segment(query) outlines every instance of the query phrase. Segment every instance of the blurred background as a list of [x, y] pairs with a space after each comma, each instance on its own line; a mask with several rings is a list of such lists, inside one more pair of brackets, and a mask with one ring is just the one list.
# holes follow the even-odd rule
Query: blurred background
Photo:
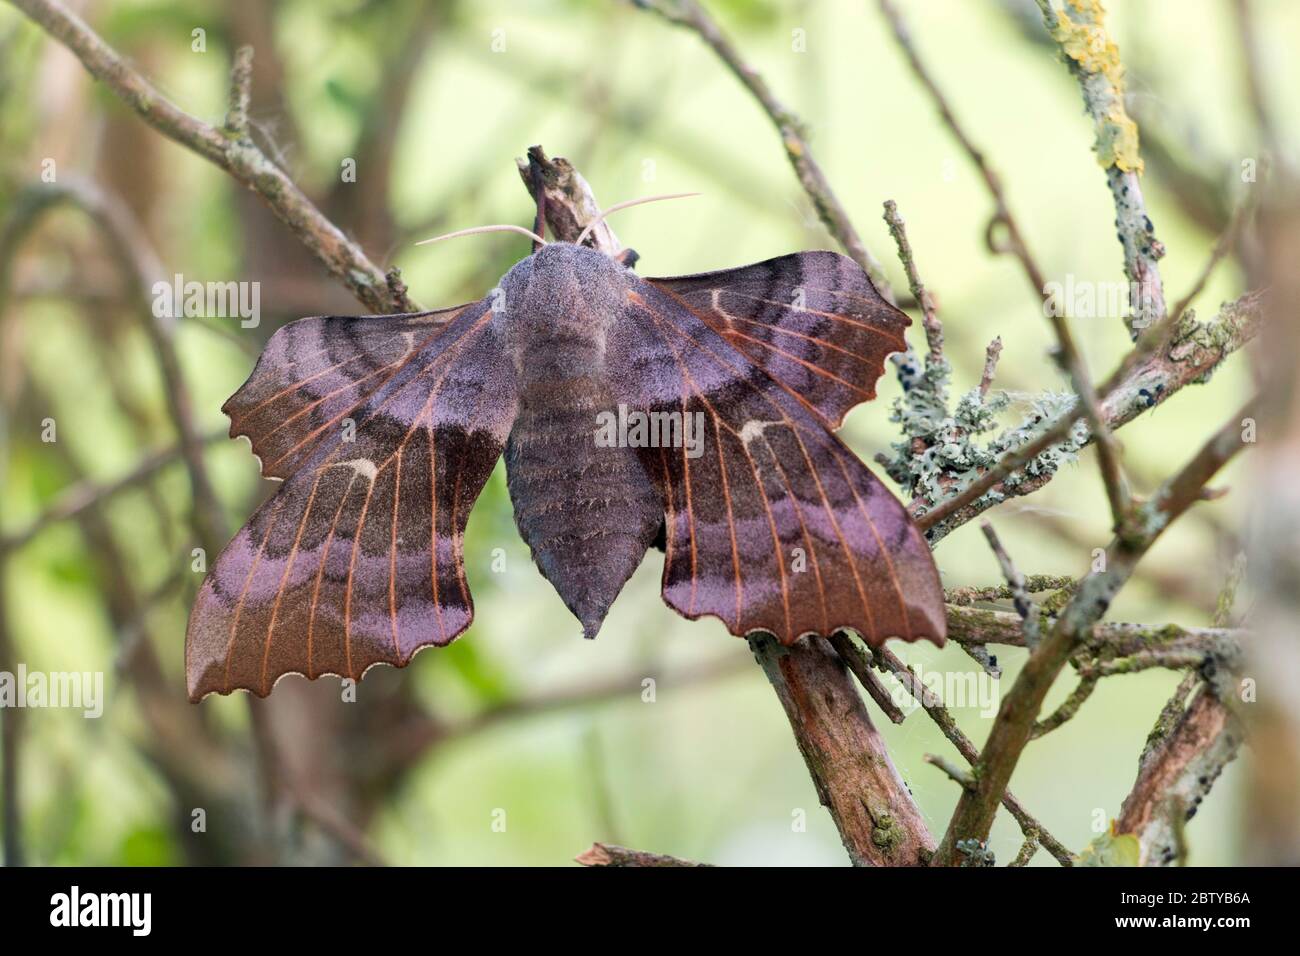
[[[659, 600], [660, 554], [652, 551], [591, 643], [535, 568], [516, 532], [500, 467], [469, 521], [466, 563], [478, 619], [454, 646], [421, 654], [407, 670], [373, 669], [346, 703], [336, 679], [287, 678], [252, 712], [244, 695], [187, 703], [182, 668], [186, 614], [203, 574], [193, 570], [190, 492], [154, 350], [115, 245], [75, 203], [36, 214], [44, 170], [127, 210], [165, 278], [260, 282], [261, 325], [216, 318], [181, 319], [175, 346], [229, 535], [269, 491], [246, 444], [225, 440], [221, 403], [245, 380], [264, 341], [283, 323], [303, 315], [363, 310], [249, 191], [144, 124], [15, 9], [0, 3], [0, 531], [7, 540], [40, 522], [4, 559], [0, 619], [8, 659], [35, 671], [104, 671], [106, 704], [99, 720], [68, 709], [6, 710], [6, 843], [30, 863], [387, 862], [401, 864], [564, 864], [597, 839], [721, 864], [845, 864], [832, 820], [820, 807], [778, 701], [744, 645], [715, 621], [684, 622]], [[257, 140], [380, 267], [399, 265], [413, 297], [428, 308], [480, 298], [529, 247], [521, 236], [481, 236], [415, 249], [417, 239], [488, 222], [531, 225], [533, 210], [513, 163], [532, 143], [573, 161], [605, 204], [651, 193], [701, 191], [701, 199], [628, 209], [610, 223], [646, 275], [688, 274], [833, 245], [795, 179], [769, 120], [697, 37], [627, 3], [550, 0], [96, 1], [73, 5], [99, 33], [186, 111], [218, 125], [224, 117], [232, 50], [255, 47], [251, 119]], [[713, 0], [707, 5], [780, 98], [804, 119], [827, 177], [897, 289], [906, 285], [880, 212], [886, 198], [899, 203], [922, 275], [941, 308], [957, 394], [977, 384], [988, 340], [1005, 343], [996, 385], [1013, 396], [1008, 425], [1021, 420], [1032, 395], [1068, 387], [1047, 355], [1053, 335], [1014, 260], [987, 251], [988, 193], [907, 68], [874, 3]], [[899, 0], [920, 51], [997, 170], [1041, 263], [1059, 281], [1124, 281], [1112, 205], [1076, 84], [1047, 43], [1035, 5], [1001, 0]], [[1235, 1], [1112, 0], [1110, 24], [1128, 69], [1131, 110], [1141, 127], [1147, 206], [1168, 254], [1161, 265], [1168, 299], [1177, 300], [1196, 279], [1240, 192], [1242, 162], [1259, 154]], [[1147, 735], [1179, 675], [1157, 670], [1105, 680], [1077, 718], [1026, 751], [1012, 783], [1017, 796], [1062, 842], [1080, 851], [1120, 809]], [[1164, 537], [1109, 614], [1111, 620], [1207, 625], [1235, 553], [1247, 496], [1232, 494], [1197, 508]], [[1105, 495], [1090, 451], [1041, 491], [988, 513], [1024, 572], [1081, 575], [1110, 536]], [[1246, 398], [1252, 361], [1241, 355], [1121, 432], [1136, 492], [1149, 492]], [[1300, 85], [1300, 3], [1255, 0], [1257, 59], [1282, 136], [1293, 143]], [[957, 787], [921, 756], [954, 752], [921, 711], [895, 727], [873, 709], [898, 766], [937, 835], [956, 801]], [[1231, 764], [1187, 830], [1191, 864], [1240, 860], [1243, 784], [1239, 762]], [[947, 587], [1001, 583], [997, 565], [974, 524], [945, 539], [935, 552]], [[899, 438], [888, 417], [899, 386], [892, 376], [846, 422], [844, 437], [866, 462]], [[1130, 344], [1119, 319], [1108, 315], [1074, 324], [1092, 369], [1105, 374]], [[1247, 290], [1247, 277], [1230, 257], [1197, 303], [1205, 314]], [[69, 521], [39, 517], [132, 474], [162, 451], [155, 468]], [[975, 669], [961, 650], [909, 645], [898, 652], [928, 670]], [[1002, 814], [989, 845], [1005, 863], [1022, 842], [1016, 823]], [[991, 720], [972, 705], [953, 714], [978, 745]], [[1007, 688], [1024, 652], [998, 648]], [[1065, 674], [1047, 702], [1054, 708], [1076, 681]], [[57, 441], [42, 441], [45, 419], [57, 422]], [[1235, 486], [1240, 462], [1216, 482]]]

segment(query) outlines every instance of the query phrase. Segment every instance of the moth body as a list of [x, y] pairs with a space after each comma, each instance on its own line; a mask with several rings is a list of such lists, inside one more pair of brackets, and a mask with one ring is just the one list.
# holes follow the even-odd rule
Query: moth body
[[662, 499], [632, 448], [599, 446], [594, 437], [600, 416], [619, 407], [607, 377], [605, 358], [609, 326], [631, 287], [626, 269], [605, 254], [567, 243], [552, 243], [515, 266], [502, 281], [496, 321], [517, 373], [519, 408], [505, 451], [508, 482], [517, 524], [538, 566], [582, 624], [585, 637], [594, 637], [611, 604], [639, 563], [663, 521]]

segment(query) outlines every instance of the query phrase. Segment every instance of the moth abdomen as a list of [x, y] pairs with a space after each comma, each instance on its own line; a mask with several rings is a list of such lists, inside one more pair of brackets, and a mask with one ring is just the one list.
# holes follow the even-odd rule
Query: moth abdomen
[[558, 392], [547, 387], [545, 403], [526, 395], [505, 451], [508, 484], [519, 532], [529, 546], [537, 566], [582, 624], [586, 636], [593, 637], [623, 585], [640, 563], [662, 520], [662, 501], [632, 448], [600, 446], [597, 441], [597, 415], [611, 405], [607, 389], [591, 378]]

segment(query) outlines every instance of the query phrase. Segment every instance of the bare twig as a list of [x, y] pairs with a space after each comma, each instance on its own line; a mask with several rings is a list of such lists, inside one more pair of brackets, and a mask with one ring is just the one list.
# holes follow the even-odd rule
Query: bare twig
[[923, 316], [923, 324], [928, 346], [928, 361], [936, 363], [943, 359], [943, 329], [932, 297], [921, 281], [907, 234], [904, 221], [899, 214], [894, 200], [887, 200], [884, 204], [884, 219], [897, 246], [900, 260], [904, 268], [911, 293], [921, 309]]
[[1023, 867], [1027, 865], [1039, 848], [1039, 834], [1032, 832], [1027, 834], [1025, 840], [1013, 861], [1007, 866], [1015, 868]]
[[938, 768], [965, 790], [975, 790], [975, 781], [969, 770], [964, 769], [957, 766], [942, 756], [931, 754], [925, 754], [923, 758], [926, 762]]
[[1039, 610], [1035, 602], [1030, 598], [1024, 578], [1002, 545], [990, 522], [983, 522], [981, 527], [991, 549], [994, 553], [1010, 590], [1015, 609], [1022, 619], [1022, 630], [1026, 646], [1032, 650], [1038, 643], [1040, 637], [1039, 628]]
[[[218, 166], [240, 183], [258, 194], [321, 264], [373, 312], [410, 311], [411, 304], [394, 301], [386, 277], [346, 235], [327, 219], [293, 182], [249, 137], [210, 125], [183, 111], [165, 96], [87, 26], [82, 19], [54, 0], [9, 0], [15, 6], [76, 54], [87, 70], [158, 131]], [[235, 103], [226, 120], [246, 121], [246, 109], [239, 108], [244, 90], [237, 73], [246, 60], [236, 59]]]
[[838, 654], [872, 699], [893, 723], [901, 725], [907, 717], [894, 702], [891, 693], [881, 682], [873, 670], [872, 652], [869, 648], [859, 645], [849, 635], [842, 631], [837, 631], [828, 639]]
[[1046, 26], [1080, 85], [1086, 108], [1093, 119], [1096, 132], [1095, 152], [1105, 172], [1115, 205], [1117, 231], [1123, 248], [1125, 273], [1132, 285], [1130, 331], [1134, 338], [1166, 314], [1163, 287], [1158, 265], [1166, 250], [1157, 238], [1145, 205], [1139, 178], [1143, 163], [1139, 155], [1137, 126], [1127, 113], [1124, 96], [1124, 71], [1117, 47], [1106, 29], [1104, 10], [1099, 0], [1074, 0], [1063, 10], [1056, 10], [1052, 0], [1037, 0]]
[[636, 5], [654, 11], [668, 22], [692, 30], [703, 40], [754, 97], [777, 129], [792, 167], [827, 229], [846, 251], [868, 274], [880, 293], [893, 302], [893, 294], [879, 262], [865, 246], [814, 157], [800, 119], [779, 101], [756, 69], [749, 65], [711, 17], [697, 0], [636, 0]]
[[[987, 231], [990, 248], [995, 252], [1011, 254], [1020, 262], [1036, 296], [1040, 298], [1047, 295], [1047, 282], [1043, 272], [1030, 251], [1017, 221], [1010, 209], [1001, 180], [958, 120], [943, 92], [920, 56], [904, 18], [891, 0], [878, 0], [878, 4], [914, 74], [933, 99], [941, 117], [978, 171], [994, 201], [995, 210]], [[999, 227], [1005, 231], [1005, 242], [997, 241], [994, 234]]]
[[235, 51], [230, 80], [229, 107], [225, 123], [225, 131], [232, 136], [242, 138], [248, 136], [248, 113], [251, 95], [253, 48], [249, 46], [241, 46]]
[[1049, 716], [1036, 722], [1031, 732], [1031, 739], [1036, 739], [1057, 729], [1074, 717], [1096, 689], [1101, 675], [1093, 674], [1082, 677], [1067, 699]]
[[992, 340], [986, 349], [985, 363], [983, 369], [979, 386], [979, 391], [982, 399], [986, 398], [995, 376], [998, 362], [1003, 348], [1003, 344], [1000, 335]]
[[[1249, 632], [1243, 630], [1219, 628], [1185, 627], [1172, 624], [1148, 624], [1121, 622], [1096, 622], [1087, 631], [1082, 641], [1089, 651], [1105, 651], [1113, 655], [1132, 655], [1151, 648], [1160, 648], [1197, 651], [1204, 655], [1229, 658], [1236, 654], [1246, 641]], [[946, 607], [949, 639], [962, 645], [993, 644], [1024, 646], [1021, 618], [1016, 613], [949, 604]]]
[[1141, 652], [1125, 657], [1079, 665], [1080, 676], [1085, 680], [1145, 671], [1156, 668], [1182, 670], [1204, 664], [1207, 659], [1206, 653], [1193, 649], [1171, 648], [1160, 648]]

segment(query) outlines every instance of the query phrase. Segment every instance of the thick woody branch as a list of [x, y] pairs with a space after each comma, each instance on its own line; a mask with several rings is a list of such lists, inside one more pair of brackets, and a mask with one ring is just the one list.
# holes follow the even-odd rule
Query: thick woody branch
[[387, 275], [370, 261], [361, 249], [324, 215], [291, 180], [247, 135], [247, 73], [252, 50], [242, 48], [236, 55], [232, 92], [233, 99], [224, 127], [210, 125], [182, 110], [135, 70], [75, 14], [53, 0], [9, 0], [78, 57], [88, 71], [159, 132], [215, 164], [242, 185], [257, 193], [324, 267], [373, 313], [409, 311], [415, 307], [391, 286]]
[[1136, 783], [1125, 800], [1115, 826], [1119, 833], [1134, 833], [1138, 837], [1143, 865], [1167, 865], [1177, 859], [1181, 828], [1195, 813], [1226, 765], [1234, 759], [1245, 735], [1240, 721], [1205, 682], [1201, 680], [1186, 706], [1177, 695], [1172, 702], [1180, 706], [1173, 721], [1156, 728], [1155, 739], [1141, 757]]
[[917, 866], [927, 863], [933, 848], [932, 839], [912, 799], [839, 656], [822, 640], [805, 638], [786, 648], [771, 636], [761, 635], [750, 638], [750, 645], [783, 706], [821, 802], [832, 815], [853, 865]]
[[612, 844], [594, 843], [590, 848], [574, 858], [576, 862], [587, 867], [707, 867], [713, 864], [702, 863], [671, 856], [626, 848]]

